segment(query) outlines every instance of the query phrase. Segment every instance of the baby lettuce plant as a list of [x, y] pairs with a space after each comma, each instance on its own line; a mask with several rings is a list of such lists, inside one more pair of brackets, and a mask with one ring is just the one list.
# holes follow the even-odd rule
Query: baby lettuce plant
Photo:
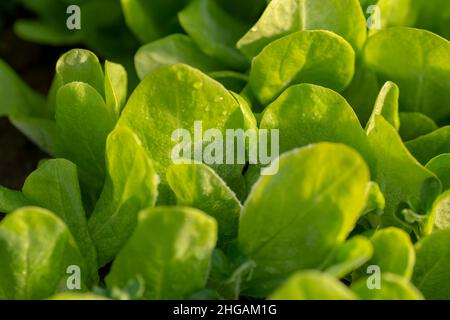
[[[141, 81], [128, 97], [128, 73], [122, 65], [108, 61], [102, 65], [94, 53], [80, 49], [69, 50], [57, 61], [54, 81], [46, 99], [32, 90], [4, 63], [0, 61], [0, 115], [8, 116], [13, 124], [49, 155], [26, 180], [21, 191], [0, 187], [0, 212], [6, 214], [0, 225], [0, 299], [394, 299], [450, 299], [450, 130], [450, 43], [445, 37], [448, 17], [435, 6], [435, 1], [405, 1], [399, 8], [396, 1], [321, 0], [223, 1], [205, 0], [155, 1], [123, 0], [121, 4], [128, 26], [144, 45], [135, 54], [135, 67]], [[269, 163], [251, 163], [249, 157], [254, 149], [247, 134], [233, 136], [238, 145], [244, 146], [245, 161], [240, 161], [237, 152], [230, 155], [231, 162], [206, 160], [203, 151], [231, 131], [265, 133], [279, 145], [268, 143]], [[369, 5], [398, 9], [382, 17], [380, 30], [367, 30], [365, 11]], [[174, 160], [181, 149], [185, 156]]]

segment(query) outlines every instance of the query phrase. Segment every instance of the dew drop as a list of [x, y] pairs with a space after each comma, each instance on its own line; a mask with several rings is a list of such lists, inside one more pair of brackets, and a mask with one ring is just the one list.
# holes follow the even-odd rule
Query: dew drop
[[213, 100], [216, 102], [220, 102], [224, 100], [225, 99], [221, 96], [217, 97]]

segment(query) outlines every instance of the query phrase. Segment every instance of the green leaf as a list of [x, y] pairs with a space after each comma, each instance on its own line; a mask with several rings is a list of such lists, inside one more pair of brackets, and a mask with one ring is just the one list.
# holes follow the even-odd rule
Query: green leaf
[[118, 287], [114, 287], [111, 289], [107, 289], [99, 287], [94, 287], [93, 291], [97, 294], [106, 298], [116, 300], [142, 300], [145, 290], [145, 282], [142, 277], [139, 275], [134, 278], [130, 279], [125, 286], [120, 288]]
[[450, 189], [450, 153], [445, 153], [433, 158], [426, 164], [426, 168], [435, 174], [440, 180], [442, 184], [443, 190], [445, 190]]
[[135, 64], [138, 75], [141, 80], [147, 75], [156, 69], [162, 66], [174, 64], [183, 63], [206, 72], [214, 71], [222, 69], [221, 64], [201, 51], [195, 43], [188, 36], [180, 34], [174, 34], [148, 44], [140, 48], [135, 57]]
[[422, 294], [406, 279], [400, 276], [393, 274], [385, 273], [381, 275], [380, 286], [379, 290], [378, 288], [369, 289], [366, 279], [362, 279], [353, 284], [351, 288], [361, 299], [368, 300], [422, 300], [423, 298]]
[[115, 112], [107, 107], [103, 99], [95, 89], [86, 83], [76, 82], [72, 82], [62, 87], [58, 92], [56, 102], [57, 106], [56, 113], [56, 118], [58, 138], [57, 143], [57, 156], [65, 158], [75, 163], [78, 168], [82, 186], [87, 188], [91, 193], [95, 194], [99, 193], [103, 185], [105, 173], [105, 161], [104, 157], [106, 138], [109, 133], [114, 127], [116, 120], [116, 116]]
[[399, 109], [398, 103], [399, 99], [399, 87], [394, 83], [388, 80], [382, 88], [378, 96], [371, 116], [366, 126], [366, 130], [369, 131], [373, 128], [376, 116], [378, 115], [383, 116], [385, 120], [389, 122], [397, 131], [400, 126], [400, 122], [398, 109]]
[[450, 89], [450, 42], [428, 31], [398, 27], [380, 31], [368, 39], [364, 51], [364, 61], [367, 66], [375, 71], [380, 81], [391, 80], [399, 86], [401, 94], [400, 99], [400, 111], [415, 112], [421, 112], [437, 121], [443, 120], [450, 115], [450, 109], [441, 106], [450, 105], [450, 97], [448, 93]]
[[[66, 28], [52, 22], [43, 20], [17, 20], [14, 25], [14, 32], [22, 39], [31, 42], [53, 46], [74, 45], [82, 40], [82, 34], [78, 32], [73, 32]], [[64, 15], [63, 11], [59, 14]]]
[[366, 124], [371, 116], [375, 102], [379, 93], [379, 89], [378, 80], [376, 74], [366, 66], [358, 59], [356, 62], [355, 74], [350, 84], [342, 93], [342, 94], [353, 108], [359, 119], [362, 124]]
[[380, 0], [376, 3], [382, 13], [380, 16], [380, 20], [381, 28], [386, 28], [394, 26], [403, 26], [416, 27], [422, 29], [426, 29], [450, 39], [450, 28], [448, 23], [450, 16], [450, 6], [448, 2], [443, 2], [439, 0], [384, 0]]
[[111, 110], [115, 110], [118, 117], [126, 102], [127, 96], [127, 90], [128, 84], [127, 73], [125, 69], [122, 65], [107, 61], [105, 63], [105, 100], [107, 105]]
[[440, 195], [436, 200], [433, 205], [431, 212], [432, 220], [434, 224], [433, 227], [434, 231], [446, 229], [450, 229], [450, 189]]
[[114, 261], [111, 271], [106, 279], [108, 287], [123, 287], [128, 280], [138, 275], [142, 276], [146, 284], [144, 299], [180, 299], [191, 293], [204, 287], [208, 276], [212, 251], [215, 245], [217, 236], [217, 226], [214, 219], [195, 209], [171, 207], [161, 207], [140, 212], [138, 225], [133, 235]]
[[104, 297], [97, 295], [93, 293], [78, 293], [64, 292], [66, 293], [62, 293], [56, 294], [50, 297], [49, 300], [74, 300], [78, 301], [83, 300], [109, 300], [105, 297]]
[[396, 130], [381, 116], [376, 116], [373, 128], [368, 133], [369, 140], [376, 155], [377, 159], [377, 166], [376, 173], [373, 178], [380, 186], [386, 200], [385, 213], [382, 217], [382, 226], [397, 226], [406, 228], [410, 230], [413, 225], [403, 222], [399, 212], [406, 207], [411, 209], [418, 214], [425, 215], [436, 197], [440, 193], [441, 185], [436, 176], [421, 165], [414, 159], [403, 144]]
[[68, 266], [75, 265], [81, 267], [82, 289], [86, 289], [84, 284], [85, 274], [84, 263], [76, 245], [69, 231], [63, 222], [49, 211], [37, 208], [28, 207], [14, 212], [6, 217], [0, 224], [0, 272], [0, 299], [41, 299], [46, 298], [59, 291], [67, 291], [66, 282], [69, 276], [66, 272]]
[[0, 95], [3, 99], [0, 103], [0, 116], [9, 116], [10, 121], [26, 136], [35, 143], [43, 150], [50, 154], [54, 153], [55, 127], [55, 123], [51, 118], [53, 113], [48, 109], [42, 96], [31, 89], [25, 84], [9, 66], [0, 59]]
[[97, 276], [97, 258], [94, 245], [88, 230], [86, 215], [83, 206], [78, 179], [77, 169], [75, 165], [69, 161], [62, 159], [55, 159], [46, 161], [35, 171], [29, 175], [24, 184], [23, 189], [23, 194], [35, 204], [54, 212], [67, 226], [74, 238], [85, 260], [90, 273], [89, 276], [90, 282], [94, 281]]
[[[367, 198], [366, 205], [360, 217], [357, 225], [363, 228], [370, 233], [374, 231], [380, 227], [382, 220], [386, 203], [385, 198], [383, 194], [380, 189], [380, 186], [375, 181], [370, 181], [366, 188]], [[364, 234], [367, 236], [368, 234]]]
[[219, 229], [219, 246], [223, 246], [237, 237], [238, 225], [239, 217], [241, 209], [241, 204], [234, 193], [213, 170], [204, 164], [199, 163], [197, 164], [174, 164], [168, 168], [167, 175], [168, 184], [174, 192], [177, 200], [177, 205], [193, 207], [201, 210], [215, 218], [217, 220]]
[[6, 214], [14, 211], [22, 207], [29, 206], [32, 204], [28, 198], [24, 196], [22, 192], [13, 190], [0, 186], [0, 212]]
[[[134, 92], [127, 104], [118, 123], [118, 126], [126, 126], [133, 130], [142, 142], [153, 162], [155, 169], [160, 176], [162, 184], [158, 201], [163, 203], [169, 199], [170, 191], [167, 185], [165, 173], [168, 167], [173, 164], [172, 155], [174, 148], [182, 142], [190, 147], [194, 144], [206, 143], [207, 141], [194, 132], [194, 122], [202, 121], [203, 133], [212, 128], [219, 130], [224, 137], [226, 129], [248, 129], [248, 124], [254, 126], [255, 121], [251, 112], [246, 106], [220, 84], [197, 70], [185, 65], [174, 65], [162, 67], [156, 70], [143, 80]], [[236, 193], [245, 187], [241, 173], [243, 164], [222, 164], [214, 167], [219, 174]], [[174, 133], [180, 132], [181, 129], [183, 134], [183, 140], [172, 139]], [[188, 148], [193, 156], [192, 148]]]
[[238, 48], [250, 58], [252, 58], [260, 53], [262, 49], [270, 43], [284, 36], [298, 31], [307, 30], [326, 30], [331, 31], [341, 36], [351, 44], [356, 51], [359, 51], [363, 46], [366, 39], [366, 20], [362, 11], [358, 0], [323, 0], [319, 1], [311, 0], [272, 0], [257, 23], [247, 33], [237, 44]]
[[26, 115], [32, 114], [41, 115], [45, 114], [43, 97], [31, 90], [19, 77], [12, 68], [11, 68], [4, 62], [0, 58], [0, 95], [2, 99], [0, 103], [0, 116], [6, 116], [14, 112], [21, 115], [28, 114]]
[[31, 117], [26, 115], [19, 115], [13, 113], [10, 117], [11, 123], [42, 150], [50, 155], [55, 155], [55, 145], [57, 138], [57, 130], [55, 121], [44, 118]]
[[148, 156], [139, 140], [132, 131], [124, 127], [119, 127], [109, 135], [106, 148], [106, 156], [107, 178], [100, 198], [89, 220], [89, 229], [98, 253], [98, 266], [103, 266], [113, 259], [131, 235], [136, 225], [138, 212], [155, 204], [159, 179]]
[[[366, 202], [365, 188], [369, 180], [368, 168], [358, 153], [343, 145], [327, 143], [322, 143], [292, 151], [281, 156], [272, 166], [278, 168], [277, 175], [263, 175], [254, 186], [244, 206], [241, 216], [239, 230], [239, 242], [244, 253], [257, 264], [252, 280], [247, 284], [248, 288], [245, 293], [258, 297], [262, 297], [269, 293], [295, 270], [319, 268], [337, 245], [341, 244], [353, 228]], [[329, 161], [332, 156], [333, 161]]]
[[176, 13], [184, 7], [191, 0], [173, 0], [169, 1], [165, 0], [154, 0], [150, 1], [146, 0], [121, 0], [123, 11], [127, 25], [142, 43], [153, 41], [168, 33], [176, 23]]
[[434, 300], [441, 299], [447, 300], [450, 299], [450, 274], [448, 270], [450, 263], [450, 229], [438, 231], [426, 237], [416, 244], [416, 264], [413, 276], [413, 282], [421, 291], [424, 294], [425, 298]]
[[433, 158], [441, 154], [450, 153], [450, 126], [446, 126], [438, 129], [430, 133], [425, 135], [409, 141], [405, 143], [406, 146], [411, 153], [418, 161], [424, 165]]
[[269, 296], [268, 300], [356, 300], [359, 298], [337, 279], [325, 273], [321, 273], [316, 271], [304, 271], [302, 272], [298, 272], [293, 275], [282, 285], [278, 288]]
[[303, 84], [290, 87], [286, 90], [271, 104], [264, 110], [260, 125], [260, 129], [280, 129], [280, 153], [285, 152], [294, 148], [325, 141], [343, 143], [354, 148], [364, 157], [368, 164], [372, 166], [374, 159], [367, 137], [351, 107], [339, 94], [329, 89], [309, 84]]
[[89, 85], [93, 88], [103, 97], [105, 88], [103, 70], [97, 57], [95, 54], [87, 50], [79, 49], [73, 49], [62, 55], [58, 61], [56, 67], [56, 72], [61, 81], [61, 87], [72, 82], [82, 82]]
[[187, 7], [178, 14], [179, 20], [183, 28], [187, 33], [202, 50], [204, 52], [210, 56], [214, 57], [231, 68], [238, 69], [245, 69], [248, 64], [247, 60], [237, 49], [235, 45], [239, 38], [246, 32], [247, 26], [237, 19], [229, 15], [212, 0], [193, 0]]
[[374, 250], [374, 254], [371, 260], [366, 265], [377, 265], [380, 269], [382, 273], [392, 273], [403, 277], [409, 280], [412, 275], [415, 262], [415, 251], [409, 235], [401, 229], [391, 227], [374, 232], [376, 233], [371, 238]]
[[438, 127], [434, 121], [430, 118], [423, 114], [416, 112], [400, 112], [399, 116], [400, 120], [400, 128], [399, 132], [401, 137], [403, 141], [409, 141], [432, 132], [438, 129]]
[[[415, 16], [419, 13], [415, 10], [419, 8], [416, 4], [422, 0], [379, 0], [377, 1], [373, 1], [368, 5], [374, 5], [378, 6], [380, 12], [379, 19], [379, 27], [384, 29], [389, 27], [400, 26], [414, 26]], [[376, 27], [370, 31], [374, 33], [378, 31]]]
[[384, 196], [379, 187], [378, 183], [371, 181], [368, 186], [367, 189], [367, 194], [368, 192], [366, 206], [362, 214], [363, 215], [369, 214], [370, 213], [374, 213], [381, 216], [385, 207], [385, 200]]
[[253, 59], [249, 80], [249, 87], [262, 105], [266, 105], [271, 102], [287, 88], [292, 85], [303, 83], [310, 83], [324, 86], [337, 91], [341, 91], [349, 85], [354, 73], [355, 54], [351, 46], [342, 38], [337, 35], [327, 31], [300, 31], [284, 37], [269, 44], [258, 56]]
[[373, 254], [373, 247], [370, 241], [364, 237], [360, 236], [355, 236], [336, 248], [336, 252], [333, 252], [331, 260], [327, 263], [327, 267], [325, 268], [325, 272], [339, 278], [342, 278], [353, 271], [359, 268], [371, 258]]
[[234, 251], [237, 243], [233, 242], [227, 249], [227, 256], [219, 249], [214, 249], [212, 257], [211, 270], [207, 286], [218, 292], [223, 299], [234, 300], [239, 299], [242, 286], [246, 281], [252, 277], [252, 273], [255, 267], [255, 263], [253, 261], [241, 256], [239, 251], [237, 255]]

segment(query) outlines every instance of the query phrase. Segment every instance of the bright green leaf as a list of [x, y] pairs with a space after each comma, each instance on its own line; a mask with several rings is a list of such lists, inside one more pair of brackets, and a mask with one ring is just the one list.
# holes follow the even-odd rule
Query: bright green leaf
[[354, 148], [372, 165], [374, 160], [369, 141], [354, 112], [345, 100], [337, 93], [329, 89], [309, 84], [301, 84], [289, 88], [285, 91], [271, 104], [264, 110], [260, 125], [260, 129], [280, 129], [280, 152], [290, 151], [294, 148], [325, 141], [343, 143]]
[[77, 169], [75, 165], [69, 161], [62, 159], [55, 159], [46, 161], [35, 171], [26, 180], [23, 187], [23, 194], [34, 203], [55, 213], [67, 226], [76, 241], [90, 271], [89, 277], [91, 281], [95, 280], [97, 268], [97, 260], [95, 248], [88, 230], [86, 215], [83, 206], [78, 179]]
[[375, 232], [371, 239], [374, 249], [374, 254], [371, 260], [366, 264], [371, 265], [377, 265], [380, 269], [382, 273], [392, 273], [403, 277], [409, 280], [411, 278], [415, 261], [415, 251], [409, 235], [401, 229], [390, 227]]
[[250, 58], [252, 58], [260, 53], [263, 48], [273, 41], [291, 33], [304, 30], [326, 30], [331, 31], [341, 36], [349, 42], [357, 52], [361, 49], [366, 39], [366, 20], [362, 11], [358, 0], [272, 0], [259, 20], [237, 44], [238, 48]]
[[373, 128], [376, 115], [380, 115], [383, 116], [385, 120], [389, 122], [397, 131], [400, 126], [399, 114], [398, 110], [399, 108], [398, 104], [399, 96], [399, 88], [395, 83], [388, 81], [382, 88], [376, 100], [374, 109], [370, 118], [367, 125], [367, 131], [369, 131]]
[[302, 83], [310, 83], [324, 86], [337, 91], [341, 91], [349, 85], [354, 73], [355, 55], [353, 49], [344, 39], [333, 33], [326, 31], [300, 31], [284, 37], [271, 43], [253, 60], [249, 80], [250, 89], [262, 105], [266, 105], [274, 100], [289, 86]]
[[325, 269], [325, 272], [337, 277], [341, 278], [362, 266], [365, 263], [373, 256], [373, 247], [370, 241], [364, 237], [360, 236], [355, 236], [336, 248], [336, 251], [332, 253], [332, 258]]
[[107, 61], [105, 63], [105, 99], [106, 103], [111, 110], [115, 110], [116, 114], [119, 115], [126, 102], [127, 96], [127, 88], [128, 84], [127, 73], [125, 69], [122, 65]]
[[282, 285], [278, 288], [269, 296], [269, 300], [356, 300], [359, 298], [342, 283], [337, 279], [325, 273], [321, 273], [316, 271], [302, 271], [294, 274]]
[[385, 207], [385, 200], [384, 196], [379, 187], [378, 183], [371, 181], [369, 184], [367, 188], [367, 193], [368, 193], [366, 206], [362, 214], [364, 215], [373, 212], [380, 215], [382, 214]]
[[105, 146], [107, 136], [114, 126], [116, 121], [116, 116], [115, 112], [107, 107], [103, 99], [97, 91], [87, 83], [73, 82], [62, 87], [58, 92], [57, 99], [56, 119], [58, 136], [57, 145], [57, 156], [65, 158], [72, 161], [77, 165], [82, 185], [87, 187], [93, 194], [98, 194], [102, 187], [104, 181], [105, 171], [105, 162], [104, 158]]
[[376, 174], [373, 178], [380, 186], [386, 201], [385, 213], [382, 217], [383, 226], [401, 226], [410, 228], [413, 226], [404, 222], [400, 212], [403, 209], [408, 208], [421, 215], [425, 215], [436, 197], [440, 193], [441, 185], [436, 176], [422, 166], [413, 158], [404, 145], [395, 129], [381, 116], [376, 116], [373, 128], [368, 133], [369, 140], [376, 155], [377, 159], [377, 165]]
[[433, 205], [432, 210], [431, 216], [433, 217], [432, 222], [433, 220], [433, 229], [436, 230], [450, 229], [450, 189], [443, 193], [438, 197]]
[[104, 82], [104, 75], [103, 70], [97, 57], [95, 54], [87, 50], [77, 49], [73, 49], [61, 56], [57, 63], [56, 69], [57, 75], [60, 77], [62, 86], [73, 82], [83, 82], [90, 85], [93, 88], [102, 96], [104, 96], [104, 91], [105, 87]]
[[50, 297], [49, 300], [74, 300], [78, 301], [85, 300], [109, 300], [105, 297], [104, 297], [91, 293], [76, 293], [64, 292], [66, 293], [62, 293], [56, 294]]
[[398, 27], [380, 31], [368, 39], [364, 52], [364, 61], [366, 65], [377, 73], [380, 81], [392, 80], [400, 87], [400, 111], [415, 112], [421, 112], [437, 121], [443, 120], [450, 115], [450, 109], [445, 107], [450, 104], [450, 67], [450, 42], [428, 31], [415, 29]]
[[[159, 175], [162, 183], [159, 201], [166, 202], [170, 193], [166, 181], [165, 173], [167, 169], [173, 162], [172, 155], [174, 148], [181, 143], [188, 145], [191, 152], [191, 160], [194, 155], [192, 146], [194, 143], [200, 145], [203, 137], [194, 132], [194, 122], [202, 121], [203, 133], [212, 128], [219, 130], [225, 137], [225, 130], [241, 128], [247, 130], [247, 125], [255, 123], [252, 113], [246, 106], [220, 84], [197, 70], [185, 65], [172, 65], [160, 68], [149, 75], [138, 87], [129, 100], [118, 123], [118, 126], [127, 126], [135, 132], [148, 152]], [[241, 172], [244, 165], [238, 164], [233, 165], [225, 164], [215, 166], [216, 171], [236, 193], [244, 188]], [[175, 133], [181, 133], [182, 137], [172, 140]], [[187, 154], [183, 156], [190, 158]]]
[[82, 289], [86, 289], [84, 285], [85, 273], [84, 264], [77, 247], [69, 231], [63, 222], [49, 211], [37, 208], [27, 207], [14, 212], [7, 216], [0, 224], [0, 272], [0, 299], [45, 299], [58, 291], [68, 291], [66, 282], [70, 275], [66, 273], [67, 268], [72, 265], [80, 267], [82, 279]]
[[108, 287], [123, 287], [131, 279], [139, 275], [143, 277], [146, 284], [144, 299], [180, 299], [191, 293], [204, 287], [208, 276], [212, 251], [215, 245], [217, 236], [217, 225], [214, 219], [195, 209], [172, 207], [161, 207], [140, 212], [138, 225], [133, 235], [114, 261], [111, 271], [106, 279]]
[[362, 299], [367, 300], [423, 300], [422, 294], [410, 283], [403, 277], [393, 274], [386, 273], [381, 275], [380, 286], [379, 288], [369, 288], [368, 284], [366, 279], [362, 279], [352, 285], [351, 289]]
[[322, 143], [286, 153], [271, 165], [278, 167], [278, 174], [262, 176], [254, 186], [244, 206], [241, 216], [239, 231], [239, 242], [244, 253], [256, 262], [257, 266], [245, 292], [254, 296], [262, 297], [269, 293], [293, 272], [300, 269], [314, 269], [321, 265], [336, 246], [343, 242], [355, 225], [357, 220], [365, 205], [366, 199], [365, 188], [369, 180], [368, 168], [358, 153], [343, 145], [327, 143]]
[[193, 207], [201, 210], [215, 218], [217, 220], [219, 229], [219, 245], [223, 245], [237, 237], [238, 225], [239, 217], [241, 209], [241, 204], [234, 193], [212, 169], [205, 165], [200, 163], [196, 164], [175, 164], [169, 167], [167, 174], [167, 179], [170, 186], [174, 192], [177, 200], [177, 205]]
[[106, 148], [106, 158], [107, 176], [104, 188], [99, 200], [89, 221], [89, 229], [98, 253], [98, 265], [102, 266], [113, 259], [133, 232], [137, 221], [138, 212], [155, 204], [159, 179], [140, 141], [132, 131], [124, 127], [119, 127], [109, 135]]

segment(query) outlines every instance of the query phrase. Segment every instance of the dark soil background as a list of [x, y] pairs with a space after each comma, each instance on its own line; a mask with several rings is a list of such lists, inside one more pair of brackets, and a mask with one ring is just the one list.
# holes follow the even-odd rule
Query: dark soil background
[[[13, 33], [12, 29], [13, 21], [18, 18], [29, 17], [28, 13], [20, 9], [9, 14], [0, 16], [0, 20], [5, 28], [0, 28], [0, 57], [14, 69], [24, 81], [28, 83], [31, 87], [45, 95], [49, 89], [54, 73], [55, 64], [59, 56], [66, 51], [65, 48], [44, 46], [38, 45], [21, 40]], [[14, 189], [20, 189], [25, 179], [36, 167], [40, 159], [47, 157], [47, 155], [41, 151], [23, 135], [11, 125], [7, 118], [3, 117], [0, 120], [0, 185]]]

